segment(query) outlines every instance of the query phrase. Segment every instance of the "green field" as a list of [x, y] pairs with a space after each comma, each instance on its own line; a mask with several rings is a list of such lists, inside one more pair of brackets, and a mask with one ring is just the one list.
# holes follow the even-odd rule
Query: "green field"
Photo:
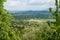
[[[48, 26], [47, 21], [55, 21], [54, 19], [30, 19], [30, 20], [16, 20], [14, 21], [15, 23], [13, 23], [14, 26], [13, 27], [15, 30], [18, 30], [20, 32], [20, 35], [22, 40], [44, 40], [45, 39], [47, 40], [48, 36], [50, 36], [52, 32], [53, 33], [55, 30], [52, 29], [52, 28]], [[50, 33], [50, 34], [47, 34], [47, 33]], [[44, 38], [47, 37], [47, 38]], [[52, 36], [51, 37], [52, 38]], [[45, 33], [46, 33], [46, 34]], [[41, 38], [40, 37], [41, 37]]]

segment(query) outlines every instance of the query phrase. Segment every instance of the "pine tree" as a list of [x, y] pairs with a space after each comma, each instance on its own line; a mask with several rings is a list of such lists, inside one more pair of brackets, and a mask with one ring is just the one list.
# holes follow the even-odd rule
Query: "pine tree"
[[6, 0], [0, 0], [0, 40], [21, 40], [20, 37], [16, 32], [17, 31], [10, 27], [12, 26], [11, 23], [12, 19], [13, 19], [10, 13], [5, 10], [3, 5], [5, 1]]
[[[52, 18], [56, 20], [56, 22], [54, 24], [53, 22], [54, 26], [59, 26], [60, 22], [59, 11], [59, 5], [58, 0], [55, 0], [56, 10], [54, 12], [51, 7], [49, 8], [51, 15], [52, 13]], [[48, 22], [49, 26], [52, 24], [49, 23]]]
[[52, 13], [52, 18], [56, 20], [53, 24], [53, 21], [52, 24], [50, 20], [48, 23], [49, 25], [51, 29], [55, 30], [56, 31], [52, 32], [52, 37], [51, 35], [52, 39], [53, 40], [60, 40], [60, 20], [59, 7], [59, 1], [57, 0], [55, 0], [56, 10], [54, 12], [51, 7], [49, 8], [51, 15]]

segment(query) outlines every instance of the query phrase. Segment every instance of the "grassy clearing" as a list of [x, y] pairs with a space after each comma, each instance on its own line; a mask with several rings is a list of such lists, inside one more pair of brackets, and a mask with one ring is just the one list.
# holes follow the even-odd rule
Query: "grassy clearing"
[[33, 22], [45, 22], [50, 21], [55, 22], [57, 20], [53, 19], [31, 19], [26, 21]]

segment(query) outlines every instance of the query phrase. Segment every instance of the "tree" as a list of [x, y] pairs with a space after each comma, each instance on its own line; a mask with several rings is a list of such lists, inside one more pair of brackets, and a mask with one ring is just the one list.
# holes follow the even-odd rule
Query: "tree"
[[[56, 22], [52, 24], [54, 24], [54, 26], [59, 26], [60, 22], [59, 11], [59, 7], [58, 0], [55, 0], [56, 10], [54, 12], [51, 7], [49, 8], [51, 15], [52, 13], [52, 18], [56, 20]], [[51, 24], [50, 23], [50, 25], [51, 25]]]
[[[56, 21], [51, 23], [51, 21], [48, 22], [49, 25], [52, 30], [54, 30], [54, 32], [52, 32], [52, 36], [51, 36], [53, 40], [60, 40], [60, 20], [59, 7], [59, 1], [57, 0], [55, 0], [56, 10], [54, 12], [51, 7], [49, 8], [51, 15], [52, 13], [52, 18], [56, 20]], [[48, 36], [49, 36], [49, 35], [48, 34]]]
[[16, 33], [17, 30], [13, 30], [15, 29], [10, 27], [12, 26], [11, 23], [11, 22], [13, 18], [10, 13], [5, 10], [3, 5], [6, 0], [0, 0], [0, 40], [21, 40], [19, 34]]

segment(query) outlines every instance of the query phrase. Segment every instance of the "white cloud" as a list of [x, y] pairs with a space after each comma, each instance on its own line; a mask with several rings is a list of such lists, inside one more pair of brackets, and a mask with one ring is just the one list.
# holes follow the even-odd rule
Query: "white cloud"
[[53, 2], [54, 4], [54, 0], [29, 0], [29, 3], [48, 3]]
[[9, 1], [4, 4], [6, 4], [12, 6], [14, 6], [25, 5], [25, 3], [18, 1]]
[[25, 10], [27, 6], [25, 2], [17, 1], [8, 1], [4, 3], [4, 5], [5, 9], [10, 10]]
[[[9, 10], [43, 10], [43, 9], [46, 9], [49, 8], [51, 6], [54, 7], [54, 0], [45, 0], [43, 1], [43, 0], [26, 0], [22, 2], [21, 0], [20, 1], [19, 0], [17, 1], [17, 0], [13, 0], [13, 1], [11, 0], [8, 0], [4, 5], [5, 8]], [[30, 5], [30, 4], [36, 3], [37, 5]], [[38, 5], [38, 4], [41, 4], [41, 5]], [[37, 3], [38, 3], [38, 4]], [[42, 5], [43, 4], [43, 5]]]

